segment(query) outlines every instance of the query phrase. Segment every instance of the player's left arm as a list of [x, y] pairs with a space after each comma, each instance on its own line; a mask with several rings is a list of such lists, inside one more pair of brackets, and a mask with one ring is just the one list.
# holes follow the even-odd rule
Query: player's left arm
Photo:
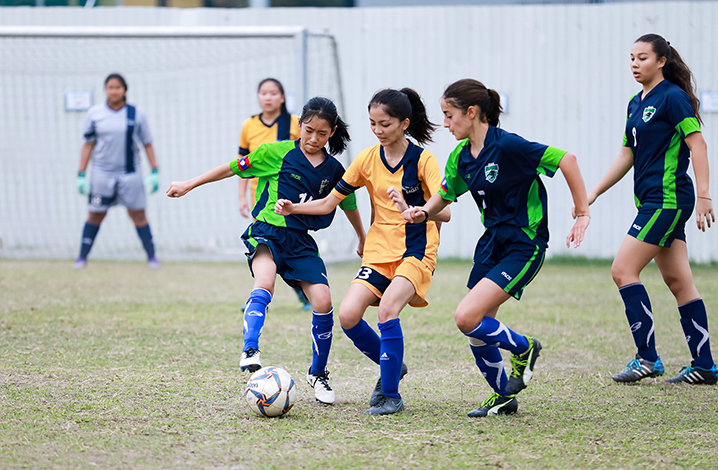
[[330, 192], [330, 194], [323, 198], [303, 203], [294, 203], [287, 199], [279, 199], [275, 205], [275, 213], [285, 216], [293, 214], [320, 215], [328, 214], [334, 210], [342, 200]]
[[587, 228], [590, 222], [590, 214], [587, 194], [585, 184], [579, 168], [576, 156], [569, 153], [565, 153], [559, 162], [558, 166], [565, 178], [572, 195], [575, 211], [572, 215], [576, 221], [566, 237], [566, 245], [568, 248], [573, 241], [574, 247], [578, 247], [582, 243]]
[[685, 137], [685, 142], [691, 151], [692, 157], [692, 161], [696, 183], [697, 194], [696, 205], [696, 222], [699, 230], [705, 231], [706, 225], [709, 229], [715, 221], [715, 216], [709, 191], [709, 180], [710, 176], [709, 165], [707, 154], [707, 145], [703, 137], [701, 132], [694, 132]]

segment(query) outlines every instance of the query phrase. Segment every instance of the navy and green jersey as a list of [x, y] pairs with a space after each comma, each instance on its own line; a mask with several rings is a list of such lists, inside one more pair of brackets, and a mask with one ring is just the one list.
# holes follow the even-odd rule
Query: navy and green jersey
[[690, 134], [701, 130], [694, 112], [689, 95], [678, 86], [664, 79], [657, 85], [641, 100], [641, 92], [634, 96], [628, 104], [626, 130], [623, 140], [623, 145], [630, 148], [633, 154], [634, 176], [634, 191], [637, 207], [677, 209], [693, 207], [695, 201], [692, 181], [687, 173], [690, 160], [690, 151], [684, 140]]
[[[274, 226], [303, 230], [317, 230], [328, 227], [332, 222], [335, 211], [325, 215], [304, 215], [294, 214], [285, 217], [274, 212], [275, 203], [280, 199], [287, 199], [296, 204], [326, 197], [343, 176], [344, 168], [338, 160], [327, 154], [325, 160], [315, 168], [300, 149], [299, 140], [267, 143], [259, 146], [254, 152], [230, 162], [230, 167], [235, 174], [244, 178], [258, 178], [257, 201], [252, 212], [254, 218]], [[339, 206], [345, 210], [356, 209], [356, 198], [352, 197], [343, 201]]]
[[471, 155], [469, 139], [462, 140], [451, 154], [446, 165], [445, 176], [440, 193], [445, 200], [454, 201], [462, 194], [469, 190], [479, 208], [483, 225], [488, 229], [499, 227], [513, 227], [521, 229], [533, 242], [545, 249], [548, 244], [549, 237], [547, 211], [547, 194], [539, 175], [553, 176], [558, 168], [559, 163], [566, 152], [553, 147], [528, 141], [519, 136], [489, 125], [482, 150], [476, 159]]

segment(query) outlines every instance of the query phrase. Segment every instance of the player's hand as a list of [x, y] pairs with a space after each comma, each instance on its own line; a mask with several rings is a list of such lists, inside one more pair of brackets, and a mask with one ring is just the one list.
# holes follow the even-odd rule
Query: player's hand
[[387, 191], [387, 195], [395, 204], [399, 212], [403, 213], [405, 211], [409, 208], [408, 204], [406, 202], [401, 192], [397, 190], [393, 185]]
[[696, 221], [698, 229], [705, 232], [706, 228], [710, 228], [713, 222], [715, 224], [715, 215], [712, 204], [712, 200], [704, 197], [698, 197], [696, 203]]
[[144, 186], [150, 191], [150, 194], [153, 194], [158, 191], [159, 185], [159, 172], [158, 168], [153, 168], [150, 175], [146, 178], [144, 182]]
[[575, 248], [578, 248], [583, 240], [586, 230], [590, 222], [590, 215], [586, 214], [582, 214], [575, 217], [575, 222], [568, 235], [566, 238], [566, 244], [567, 248], [570, 248], [570, 244], [573, 242]]
[[187, 181], [183, 182], [172, 182], [170, 186], [167, 190], [166, 193], [168, 197], [177, 198], [182, 196], [189, 192], [191, 188]]
[[407, 222], [412, 223], [419, 223], [425, 220], [426, 217], [422, 208], [412, 206], [402, 212], [402, 216]]
[[358, 244], [356, 252], [359, 257], [362, 258], [363, 256], [364, 246], [365, 242], [365, 238], [360, 238]]
[[90, 192], [90, 185], [87, 180], [85, 172], [78, 172], [77, 181], [77, 186], [78, 190], [81, 195], [88, 195]]
[[248, 202], [246, 198], [241, 198], [240, 196], [239, 203], [239, 211], [243, 218], [248, 218], [250, 214]]
[[292, 214], [294, 209], [294, 204], [290, 201], [286, 199], [279, 199], [276, 203], [274, 208], [275, 212], [280, 215], [287, 216]]

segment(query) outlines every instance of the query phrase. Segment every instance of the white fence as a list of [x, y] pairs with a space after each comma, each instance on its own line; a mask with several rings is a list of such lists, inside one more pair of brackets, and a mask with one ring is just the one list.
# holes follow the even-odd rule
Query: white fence
[[[713, 25], [718, 24], [718, 2], [662, 2], [656, 3], [575, 5], [334, 9], [244, 9], [240, 10], [139, 8], [97, 8], [90, 11], [78, 8], [0, 8], [0, 25], [109, 26], [231, 26], [292, 25], [331, 32], [338, 40], [345, 98], [345, 116], [354, 139], [349, 150], [353, 155], [376, 142], [368, 127], [366, 105], [373, 92], [384, 87], [413, 87], [426, 99], [431, 119], [442, 122], [438, 100], [445, 86], [458, 78], [474, 77], [508, 96], [508, 113], [501, 119], [502, 127], [527, 138], [563, 148], [577, 155], [589, 189], [600, 179], [620, 149], [627, 99], [641, 89], [629, 72], [629, 53], [634, 39], [650, 31], [664, 35], [679, 50], [697, 77], [699, 91], [718, 90], [718, 36]], [[573, 253], [593, 257], [613, 257], [635, 213], [630, 174], [592, 207], [592, 223], [583, 246]], [[469, 257], [482, 229], [477, 211], [467, 196], [453, 207], [453, 220], [442, 229], [441, 257]], [[550, 201], [551, 255], [564, 254], [563, 240], [572, 222], [568, 214], [572, 203], [561, 174], [547, 183]], [[690, 259], [703, 262], [718, 260], [718, 227], [700, 234], [691, 221], [688, 228]], [[443, 164], [455, 142], [446, 130], [440, 130], [430, 148]], [[718, 115], [706, 113], [704, 131], [710, 155], [718, 138]], [[171, 156], [156, 148], [163, 169], [163, 183], [191, 176], [172, 172]], [[718, 163], [713, 162], [711, 178], [715, 189]], [[149, 204], [168, 204], [163, 198], [153, 198]], [[82, 218], [77, 219], [78, 240]]]

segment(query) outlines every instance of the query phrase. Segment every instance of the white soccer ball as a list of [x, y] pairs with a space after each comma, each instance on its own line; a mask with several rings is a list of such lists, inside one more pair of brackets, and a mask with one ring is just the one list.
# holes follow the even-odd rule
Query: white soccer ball
[[290, 374], [281, 368], [271, 366], [260, 369], [252, 375], [247, 384], [245, 392], [245, 399], [249, 406], [253, 411], [261, 416], [268, 417], [274, 417], [281, 416], [289, 412], [293, 405], [296, 399], [296, 388], [295, 383]]

